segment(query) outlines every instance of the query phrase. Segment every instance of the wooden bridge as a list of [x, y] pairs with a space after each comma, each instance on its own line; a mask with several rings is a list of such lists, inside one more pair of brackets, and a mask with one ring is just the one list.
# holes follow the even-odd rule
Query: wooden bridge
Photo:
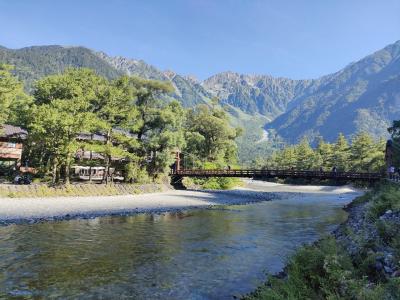
[[378, 173], [356, 172], [336, 172], [314, 171], [288, 170], [258, 169], [234, 169], [230, 170], [220, 169], [207, 170], [199, 169], [181, 169], [172, 171], [170, 174], [172, 180], [172, 184], [177, 187], [182, 186], [182, 177], [201, 177], [205, 178], [212, 177], [235, 177], [263, 179], [268, 179], [277, 178], [286, 179], [290, 178], [297, 179], [313, 179], [324, 180], [347, 181], [361, 181], [374, 182], [386, 178], [385, 174]]

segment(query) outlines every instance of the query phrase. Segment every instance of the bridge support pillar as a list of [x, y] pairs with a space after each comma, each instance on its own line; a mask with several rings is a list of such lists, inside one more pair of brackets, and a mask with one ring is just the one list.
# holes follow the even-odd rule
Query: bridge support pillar
[[182, 190], [186, 190], [186, 188], [183, 184], [182, 179], [183, 181], [183, 176], [179, 175], [172, 175], [171, 178], [171, 185], [175, 188], [173, 189]]

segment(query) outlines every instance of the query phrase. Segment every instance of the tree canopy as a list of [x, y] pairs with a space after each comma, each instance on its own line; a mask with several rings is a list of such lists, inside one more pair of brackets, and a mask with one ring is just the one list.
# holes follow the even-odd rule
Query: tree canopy
[[[30, 98], [23, 93], [23, 86], [10, 72], [11, 68], [4, 66], [0, 69], [0, 89], [2, 114], [0, 121], [4, 122], [12, 119], [6, 116], [15, 115], [24, 107], [23, 120], [14, 119], [28, 129], [29, 136], [24, 157], [29, 158], [30, 164], [38, 168], [43, 176], [51, 175], [53, 183], [63, 178], [65, 182], [69, 182], [71, 166], [77, 163], [91, 166], [102, 165], [106, 169], [104, 180], [108, 179], [110, 167], [122, 167], [128, 180], [141, 182], [145, 178], [155, 178], [167, 172], [174, 161], [176, 151], [191, 153], [198, 163], [203, 162], [199, 167], [204, 167], [206, 162], [216, 163], [220, 166], [237, 162], [235, 138], [241, 131], [230, 126], [228, 117], [215, 99], [210, 106], [205, 105], [186, 110], [176, 101], [166, 102], [162, 96], [173, 91], [173, 87], [168, 83], [128, 76], [122, 76], [111, 81], [97, 74], [92, 70], [81, 68], [70, 68], [59, 74], [44, 77], [34, 84], [33, 97]], [[100, 161], [78, 161], [78, 151], [97, 153], [104, 158]], [[28, 97], [31, 101], [24, 101], [25, 106], [11, 105], [21, 96]], [[95, 135], [102, 137], [96, 139], [80, 137], [84, 135], [88, 137]]]

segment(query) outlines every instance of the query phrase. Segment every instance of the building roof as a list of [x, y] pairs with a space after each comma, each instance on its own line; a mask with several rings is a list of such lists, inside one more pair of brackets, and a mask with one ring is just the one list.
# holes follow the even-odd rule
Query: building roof
[[105, 135], [95, 134], [80, 133], [77, 137], [78, 140], [90, 140], [104, 142], [106, 141]]
[[12, 138], [25, 139], [27, 136], [28, 132], [20, 127], [6, 124], [4, 124], [4, 125], [0, 127], [0, 137], [7, 138]]
[[[106, 142], [106, 138], [105, 134], [97, 133], [93, 134], [87, 133], [80, 133], [77, 137], [78, 140], [87, 141], [93, 141]], [[123, 135], [124, 135], [127, 137], [134, 138], [138, 136], [129, 132], [129, 131], [117, 128], [115, 128], [114, 127], [113, 132]]]

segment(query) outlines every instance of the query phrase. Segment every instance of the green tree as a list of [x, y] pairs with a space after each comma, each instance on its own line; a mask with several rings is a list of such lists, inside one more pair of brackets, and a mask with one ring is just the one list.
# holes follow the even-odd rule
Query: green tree
[[339, 171], [348, 171], [350, 166], [350, 150], [348, 142], [344, 135], [340, 133], [335, 144], [334, 144], [333, 148], [332, 165], [337, 167]]
[[327, 143], [321, 138], [318, 143], [317, 147], [315, 151], [315, 159], [316, 167], [322, 167], [325, 171], [330, 170], [331, 170], [333, 166], [332, 164], [333, 150], [333, 146], [329, 143]]
[[22, 82], [17, 79], [11, 72], [13, 69], [13, 67], [5, 64], [0, 64], [0, 127], [6, 122], [17, 125], [24, 125], [26, 124], [21, 124], [27, 111], [29, 110], [29, 107], [32, 101], [30, 97], [24, 93]]
[[49, 160], [51, 161], [52, 167], [53, 182], [58, 182], [61, 167], [64, 167], [64, 174], [65, 182], [69, 183], [70, 168], [74, 156], [77, 150], [80, 146], [76, 140], [78, 134], [84, 132], [91, 132], [100, 125], [97, 117], [91, 110], [91, 104], [103, 95], [103, 90], [107, 85], [107, 81], [103, 78], [96, 75], [93, 71], [86, 69], [68, 69], [65, 73], [46, 77], [39, 81], [36, 85], [34, 93], [35, 101], [35, 106], [32, 108], [29, 127], [31, 135], [31, 148], [38, 149], [40, 155], [45, 155], [39, 151], [45, 150]]
[[300, 143], [295, 147], [296, 159], [297, 159], [296, 168], [300, 170], [310, 170], [313, 168], [314, 164], [314, 153], [307, 139], [303, 138]]
[[375, 152], [376, 148], [373, 140], [371, 136], [365, 132], [361, 132], [354, 136], [351, 146], [350, 151], [351, 169], [359, 171], [363, 171], [368, 172], [371, 165], [372, 160], [376, 154]]
[[202, 160], [213, 162], [218, 162], [220, 166], [226, 165], [226, 163], [234, 164], [237, 160], [237, 147], [235, 141], [236, 137], [240, 134], [240, 129], [236, 129], [230, 126], [228, 117], [225, 111], [219, 108], [211, 108], [206, 105], [200, 105], [195, 108], [190, 110], [189, 109], [186, 126], [187, 130], [186, 136], [187, 140], [187, 145], [186, 152], [190, 153]]
[[137, 161], [133, 150], [138, 148], [138, 143], [136, 137], [132, 134], [138, 127], [139, 112], [135, 104], [136, 103], [137, 91], [130, 83], [130, 77], [124, 76], [109, 83], [105, 84], [98, 96], [90, 102], [90, 110], [96, 117], [96, 130], [105, 135], [105, 143], [99, 147], [99, 145], [91, 145], [92, 149], [105, 155], [105, 171], [103, 181], [108, 182], [110, 173], [110, 168], [113, 158], [126, 159], [132, 160], [132, 162]]

